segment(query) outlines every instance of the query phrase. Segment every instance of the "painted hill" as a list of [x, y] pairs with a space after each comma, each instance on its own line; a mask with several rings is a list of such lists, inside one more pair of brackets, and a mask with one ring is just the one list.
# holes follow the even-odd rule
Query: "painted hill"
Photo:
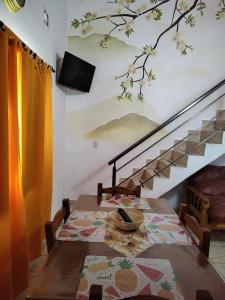
[[158, 126], [158, 124], [145, 117], [135, 113], [131, 113], [127, 115], [118, 119], [113, 119], [115, 120], [110, 121], [104, 125], [98, 127], [92, 131], [87, 134], [87, 138], [95, 140], [107, 140], [111, 142], [123, 144], [127, 144], [132, 143], [136, 141], [151, 131]]

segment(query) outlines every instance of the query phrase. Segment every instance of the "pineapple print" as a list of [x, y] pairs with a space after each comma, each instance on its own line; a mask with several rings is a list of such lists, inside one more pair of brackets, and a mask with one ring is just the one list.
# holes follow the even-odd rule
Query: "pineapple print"
[[134, 265], [125, 258], [124, 260], [119, 261], [118, 265], [119, 265], [121, 269], [116, 271], [115, 276], [115, 283], [116, 285], [121, 291], [126, 292], [130, 292], [135, 290], [137, 286], [137, 276], [135, 272], [131, 269], [133, 266]]
[[126, 196], [121, 199], [121, 203], [125, 206], [129, 206], [132, 202], [132, 200], [127, 196]]
[[85, 277], [84, 273], [82, 271], [81, 276], [79, 287], [79, 292], [83, 292], [83, 291], [87, 290], [88, 286], [88, 282], [86, 278]]
[[95, 273], [94, 272], [104, 271], [108, 269], [109, 267], [113, 267], [112, 263], [110, 262], [99, 262], [101, 263], [92, 264], [88, 266], [88, 268], [89, 272]]
[[163, 288], [159, 291], [158, 296], [160, 296], [170, 300], [174, 300], [175, 299], [174, 296], [171, 291], [172, 287], [172, 285], [166, 281], [165, 281], [161, 283], [161, 288]]

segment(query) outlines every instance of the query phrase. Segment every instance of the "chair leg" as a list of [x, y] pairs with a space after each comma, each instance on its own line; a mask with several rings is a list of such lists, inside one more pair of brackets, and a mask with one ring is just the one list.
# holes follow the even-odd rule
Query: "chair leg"
[[62, 200], [62, 205], [63, 207], [66, 211], [66, 213], [64, 217], [64, 221], [65, 223], [70, 214], [70, 203], [68, 198]]
[[208, 291], [204, 290], [197, 290], [196, 295], [196, 300], [213, 300], [212, 296], [211, 295]]
[[50, 251], [53, 247], [55, 243], [56, 239], [55, 238], [55, 234], [53, 228], [53, 222], [49, 222], [45, 224], [45, 231], [46, 241], [48, 253], [50, 252]]
[[102, 285], [91, 285], [89, 293], [89, 300], [102, 300], [102, 297], [103, 289]]

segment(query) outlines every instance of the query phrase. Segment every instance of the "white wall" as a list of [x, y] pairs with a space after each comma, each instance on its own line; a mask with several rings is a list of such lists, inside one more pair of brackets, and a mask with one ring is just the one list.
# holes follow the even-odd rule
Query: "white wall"
[[[18, 12], [13, 14], [8, 12], [2, 2], [0, 2], [0, 20], [4, 22], [12, 31], [46, 62], [56, 68], [56, 60], [58, 56], [62, 56], [65, 50], [67, 43], [67, 28], [66, 24], [67, 20], [67, 1], [53, 0], [44, 1], [44, 0], [30, 0], [26, 2], [25, 7]], [[59, 206], [64, 195], [64, 168], [65, 146], [65, 121], [66, 99], [65, 95], [55, 82], [55, 74], [53, 74], [53, 192], [52, 213], [54, 213]], [[50, 23], [49, 27], [46, 27], [43, 21], [43, 9], [45, 8], [49, 15]]]
[[[224, 78], [225, 63], [224, 58], [225, 45], [224, 26], [225, 19], [216, 21], [217, 1], [206, 0], [207, 7], [202, 18], [198, 10], [192, 13], [196, 18], [196, 26], [192, 28], [181, 21], [179, 26], [180, 36], [188, 45], [192, 45], [194, 49], [185, 56], [181, 56], [173, 39], [175, 32], [175, 28], [162, 37], [157, 48], [158, 54], [149, 61], [149, 65], [156, 74], [156, 80], [144, 89], [145, 101], [141, 103], [114, 100], [115, 96], [120, 94], [120, 80], [114, 80], [114, 76], [126, 73], [129, 64], [134, 60], [134, 56], [141, 53], [141, 48], [146, 45], [154, 45], [159, 33], [171, 24], [172, 10], [176, 1], [172, 0], [166, 4], [163, 10], [164, 15], [160, 22], [147, 21], [144, 16], [136, 19], [132, 25], [134, 32], [128, 37], [124, 34], [124, 30], [113, 31], [112, 38], [107, 49], [100, 48], [99, 43], [105, 33], [109, 32], [112, 23], [101, 20], [91, 23], [92, 30], [85, 36], [82, 31], [82, 26], [76, 29], [71, 28], [71, 21], [75, 18], [80, 20], [86, 12], [96, 12], [98, 17], [102, 15], [113, 15], [118, 9], [113, 1], [101, 0], [68, 0], [68, 29], [69, 37], [68, 48], [70, 52], [96, 66], [96, 70], [91, 88], [90, 93], [76, 93], [71, 91], [67, 98], [66, 125], [66, 153], [65, 194], [72, 199], [83, 193], [96, 193], [97, 182], [102, 182], [106, 185], [111, 182], [111, 167], [107, 166], [108, 161], [132, 144], [131, 137], [138, 127], [139, 138], [145, 135], [141, 121], [143, 116], [156, 123], [160, 124], [219, 82]], [[139, 121], [135, 124], [135, 119], [129, 128], [126, 123], [122, 123], [122, 117], [125, 117], [135, 112], [139, 117]], [[142, 3], [149, 5], [149, 1], [137, 0], [129, 7], [135, 10]], [[98, 128], [98, 135], [89, 135]], [[126, 168], [126, 174], [122, 174], [121, 178], [129, 175]], [[154, 158], [151, 151], [148, 158]], [[190, 4], [194, 1], [185, 0]], [[113, 126], [109, 121], [115, 121]], [[117, 133], [115, 141], [115, 130]]]

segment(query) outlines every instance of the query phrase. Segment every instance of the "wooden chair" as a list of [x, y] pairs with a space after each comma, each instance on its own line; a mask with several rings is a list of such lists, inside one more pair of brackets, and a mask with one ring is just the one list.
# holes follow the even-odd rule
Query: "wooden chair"
[[198, 247], [208, 258], [209, 253], [210, 241], [210, 236], [211, 232], [209, 228], [201, 227], [196, 218], [188, 214], [188, 205], [183, 203], [183, 204], [180, 205], [180, 210], [179, 215], [180, 219], [187, 228], [188, 230], [190, 229], [192, 233], [196, 236], [199, 241]]
[[[103, 287], [100, 285], [91, 285], [91, 287], [89, 293], [89, 300], [102, 300]], [[125, 298], [123, 299], [125, 300], [164, 300], [169, 299], [163, 297], [151, 295], [138, 295], [140, 296], [136, 296]], [[213, 300], [213, 299], [209, 292], [205, 290], [198, 290], [196, 293], [196, 300]]]
[[47, 248], [48, 252], [52, 249], [56, 241], [56, 232], [62, 221], [63, 219], [65, 223], [67, 219], [70, 214], [70, 206], [69, 199], [63, 199], [62, 202], [62, 206], [58, 212], [55, 215], [53, 219], [53, 221], [47, 222], [45, 225], [45, 232]]
[[97, 200], [100, 205], [102, 198], [102, 194], [109, 194], [113, 195], [118, 194], [131, 195], [135, 195], [136, 197], [140, 197], [141, 193], [141, 186], [138, 185], [133, 188], [134, 189], [129, 189], [121, 186], [109, 187], [103, 188], [103, 187], [102, 183], [98, 183], [97, 190]]

